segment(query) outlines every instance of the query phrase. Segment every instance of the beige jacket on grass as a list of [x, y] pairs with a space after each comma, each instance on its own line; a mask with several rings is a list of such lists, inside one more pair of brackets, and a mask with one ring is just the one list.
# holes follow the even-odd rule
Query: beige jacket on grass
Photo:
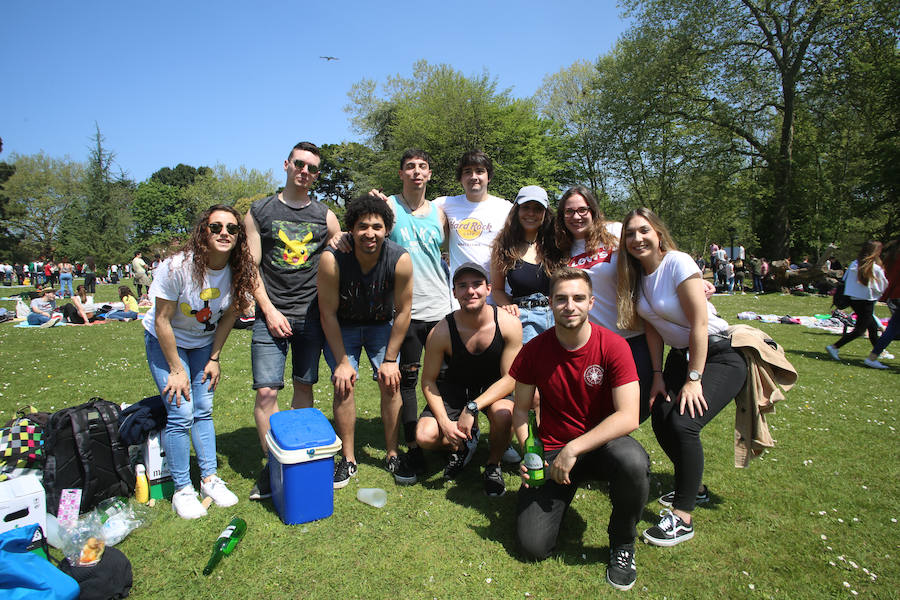
[[764, 331], [748, 325], [735, 325], [728, 329], [732, 347], [742, 354], [748, 366], [747, 380], [736, 398], [735, 437], [734, 441], [735, 455], [735, 467], [742, 468], [747, 467], [752, 459], [759, 455], [766, 449], [775, 446], [767, 424], [767, 414], [775, 412], [775, 402], [785, 399], [784, 393], [796, 383], [798, 376], [795, 369], [785, 356], [784, 349], [768, 336]]

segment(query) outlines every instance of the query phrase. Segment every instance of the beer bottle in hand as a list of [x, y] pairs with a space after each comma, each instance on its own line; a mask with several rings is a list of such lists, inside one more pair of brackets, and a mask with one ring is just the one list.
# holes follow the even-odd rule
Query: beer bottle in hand
[[536, 487], [543, 485], [545, 480], [544, 457], [544, 452], [543, 445], [538, 435], [535, 412], [532, 409], [529, 414], [528, 436], [524, 445], [524, 463], [526, 467], [529, 478], [527, 482], [529, 486]]

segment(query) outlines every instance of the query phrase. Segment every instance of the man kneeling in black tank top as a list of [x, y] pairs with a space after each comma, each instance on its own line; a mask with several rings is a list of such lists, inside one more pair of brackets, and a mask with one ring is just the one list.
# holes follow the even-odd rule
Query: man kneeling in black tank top
[[473, 262], [466, 262], [456, 269], [452, 278], [453, 292], [461, 307], [437, 324], [427, 338], [422, 373], [422, 387], [427, 403], [417, 425], [416, 438], [419, 445], [426, 450], [445, 449], [451, 453], [443, 474], [446, 479], [452, 479], [472, 460], [479, 438], [477, 420], [480, 411], [486, 413], [490, 425], [489, 454], [484, 473], [485, 493], [490, 496], [502, 496], [505, 492], [505, 484], [499, 462], [510, 441], [513, 403], [510, 398], [515, 382], [507, 373], [522, 344], [522, 328], [518, 319], [485, 303], [491, 289], [485, 268]]

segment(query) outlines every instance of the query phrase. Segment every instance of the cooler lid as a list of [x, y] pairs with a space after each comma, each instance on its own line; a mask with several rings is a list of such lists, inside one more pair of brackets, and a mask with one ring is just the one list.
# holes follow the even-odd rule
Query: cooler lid
[[333, 445], [336, 439], [336, 435], [332, 426], [325, 415], [318, 408], [304, 408], [292, 410], [280, 411], [270, 416], [270, 435], [281, 450], [287, 451]]

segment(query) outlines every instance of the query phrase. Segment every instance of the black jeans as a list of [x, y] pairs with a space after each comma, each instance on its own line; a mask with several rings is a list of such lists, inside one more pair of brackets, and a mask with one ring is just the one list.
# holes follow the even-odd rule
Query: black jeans
[[[543, 560], [549, 556], [555, 547], [563, 517], [581, 483], [590, 479], [605, 480], [609, 482], [609, 490], [612, 509], [608, 526], [608, 532], [611, 547], [623, 544], [632, 544], [637, 534], [636, 526], [648, 497], [650, 463], [648, 455], [640, 443], [627, 435], [613, 440], [593, 451], [579, 457], [570, 474], [571, 485], [561, 485], [548, 478], [544, 485], [537, 488], [521, 487], [518, 493], [516, 534], [521, 550], [531, 559]], [[559, 450], [546, 453], [545, 459], [551, 465]]]
[[416, 442], [415, 432], [419, 413], [418, 407], [417, 384], [421, 364], [420, 360], [427, 336], [433, 328], [440, 321], [425, 321], [412, 319], [401, 347], [399, 357], [399, 364], [401, 373], [400, 392], [402, 400], [401, 419], [406, 443]]
[[84, 277], [85, 281], [84, 283], [86, 292], [92, 294], [96, 294], [96, 277], [94, 273], [85, 273]]
[[675, 485], [674, 508], [690, 512], [694, 508], [697, 492], [702, 481], [704, 458], [700, 434], [701, 429], [732, 401], [744, 385], [747, 373], [747, 366], [742, 356], [732, 348], [729, 340], [724, 338], [710, 344], [702, 377], [702, 389], [708, 408], [701, 416], [696, 413], [693, 418], [686, 407], [683, 415], [679, 413], [678, 394], [687, 378], [688, 364], [685, 350], [672, 349], [667, 358], [663, 375], [671, 401], [657, 397], [652, 409], [652, 426], [658, 442], [674, 465]]
[[879, 336], [879, 330], [873, 316], [876, 302], [874, 301], [855, 299], [851, 298], [850, 304], [857, 317], [856, 324], [854, 329], [844, 334], [834, 345], [835, 348], [839, 348], [856, 338], [861, 336], [867, 329], [870, 342], [874, 348]]

